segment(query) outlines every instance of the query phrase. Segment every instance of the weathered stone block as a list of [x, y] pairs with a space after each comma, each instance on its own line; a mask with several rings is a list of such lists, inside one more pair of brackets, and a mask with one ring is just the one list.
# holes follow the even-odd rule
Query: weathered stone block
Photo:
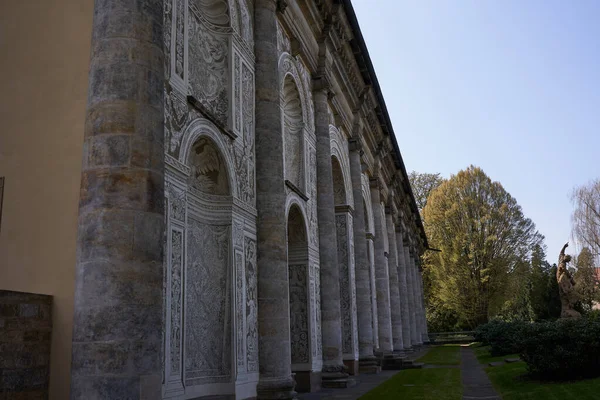
[[121, 102], [119, 103], [101, 103], [88, 110], [85, 127], [86, 136], [90, 136], [107, 133], [115, 134], [122, 133], [131, 133], [135, 132], [135, 118], [138, 111], [134, 102]]
[[96, 377], [90, 376], [88, 377], [80, 377], [72, 381], [71, 390], [71, 398], [78, 399], [87, 399], [92, 393], [96, 396], [95, 398], [107, 399], [136, 400], [140, 400], [140, 387], [139, 378], [135, 377], [106, 377], [98, 376]]
[[0, 398], [17, 399], [44, 399], [48, 397], [49, 362], [50, 356], [51, 322], [51, 308], [52, 300], [50, 296], [8, 291], [0, 291], [0, 311], [3, 316], [0, 326]]

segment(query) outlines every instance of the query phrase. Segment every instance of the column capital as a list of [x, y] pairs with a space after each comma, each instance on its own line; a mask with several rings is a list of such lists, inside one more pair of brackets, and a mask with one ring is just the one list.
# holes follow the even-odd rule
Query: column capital
[[286, 0], [276, 0], [276, 11], [282, 14], [286, 12], [285, 11], [288, 6], [288, 4]]
[[335, 96], [335, 92], [333, 91], [331, 82], [326, 73], [324, 74], [314, 75], [312, 80], [313, 84], [313, 92], [322, 92], [327, 95], [328, 100], [332, 100]]
[[382, 190], [382, 185], [380, 180], [378, 176], [377, 175], [372, 177], [369, 180], [370, 188], [372, 189], [376, 189], [380, 191]]
[[357, 151], [362, 156], [364, 153], [362, 144], [360, 139], [358, 138], [351, 138], [348, 140], [349, 146], [349, 151], [352, 152]]

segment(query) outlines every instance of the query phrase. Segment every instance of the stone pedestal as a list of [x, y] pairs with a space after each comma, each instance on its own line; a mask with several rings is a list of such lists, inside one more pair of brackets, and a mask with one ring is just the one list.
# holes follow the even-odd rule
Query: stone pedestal
[[94, 2], [93, 35], [91, 49], [88, 98], [83, 149], [83, 163], [80, 192], [72, 349], [71, 399], [121, 398], [136, 399], [160, 399], [163, 371], [163, 283], [164, 209], [164, 104], [163, 3], [159, 1], [145, 2], [106, 0]]
[[359, 371], [359, 361], [357, 360], [344, 360], [344, 364], [346, 368], [347, 373], [350, 375], [358, 375]]
[[382, 370], [398, 370], [402, 369], [405, 359], [406, 361], [406, 356], [403, 354], [392, 353], [384, 356], [382, 360]]
[[310, 393], [317, 392], [321, 390], [321, 372], [305, 371], [301, 371], [293, 373], [295, 382], [295, 390], [300, 393]]

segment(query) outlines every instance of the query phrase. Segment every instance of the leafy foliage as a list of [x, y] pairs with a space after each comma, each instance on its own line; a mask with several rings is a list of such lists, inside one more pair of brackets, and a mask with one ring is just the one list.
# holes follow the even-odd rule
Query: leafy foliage
[[527, 334], [527, 330], [532, 324], [524, 322], [506, 322], [494, 320], [478, 327], [475, 332], [475, 340], [490, 346], [490, 352], [491, 356], [500, 356], [518, 353], [523, 349], [523, 337]]
[[432, 174], [430, 173], [419, 173], [413, 170], [409, 175], [409, 179], [414, 196], [418, 207], [420, 211], [425, 207], [428, 198], [431, 192], [441, 185], [444, 181], [444, 180], [439, 173]]
[[576, 259], [575, 264], [577, 269], [573, 276], [576, 283], [575, 287], [580, 298], [580, 305], [583, 312], [588, 312], [592, 310], [594, 303], [598, 301], [600, 296], [599, 295], [598, 282], [596, 273], [596, 269], [594, 266], [594, 257], [588, 247], [584, 247]]
[[521, 357], [527, 363], [529, 372], [541, 379], [562, 380], [595, 377], [600, 375], [600, 320], [593, 318], [581, 318], [576, 320], [570, 319], [562, 319], [554, 322], [538, 323], [529, 326], [521, 341]]
[[[458, 321], [456, 325], [471, 328], [488, 321], [489, 316], [497, 314], [505, 308], [507, 299], [514, 297], [515, 282], [522, 282], [523, 272], [528, 270], [527, 265], [533, 246], [542, 244], [543, 238], [536, 230], [532, 221], [524, 216], [521, 208], [516, 201], [498, 182], [494, 182], [479, 168], [471, 166], [442, 183], [438, 188], [432, 191], [423, 210], [424, 223], [431, 246], [442, 250], [435, 253], [429, 252], [423, 257], [430, 304], [442, 304]], [[520, 290], [524, 296], [528, 296], [528, 290]], [[523, 303], [530, 302], [524, 297]]]
[[548, 380], [563, 380], [595, 377], [600, 376], [600, 313], [592, 312], [588, 316], [578, 319], [560, 319], [556, 321], [535, 323], [494, 321], [480, 326], [476, 329], [475, 336], [476, 340], [490, 346], [490, 355], [497, 356], [518, 353], [527, 364], [529, 372], [537, 378]]

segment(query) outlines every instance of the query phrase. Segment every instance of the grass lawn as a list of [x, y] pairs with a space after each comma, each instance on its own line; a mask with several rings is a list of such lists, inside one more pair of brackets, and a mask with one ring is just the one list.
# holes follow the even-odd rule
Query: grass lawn
[[475, 344], [470, 347], [474, 350], [478, 360], [481, 364], [487, 364], [491, 362], [502, 361], [507, 358], [518, 358], [519, 356], [518, 354], [514, 354], [501, 356], [492, 357], [489, 353], [490, 346], [484, 346], [480, 344]]
[[549, 383], [532, 380], [524, 376], [527, 372], [525, 362], [519, 362], [496, 367], [487, 367], [486, 371], [495, 388], [502, 396], [503, 400], [595, 400], [600, 399], [600, 378], [572, 382], [558, 383]]
[[416, 362], [420, 362], [428, 364], [441, 365], [458, 365], [460, 362], [460, 345], [444, 345], [431, 348], [423, 357], [419, 358]]
[[376, 388], [361, 397], [360, 400], [395, 400], [399, 399], [406, 400], [462, 400], [462, 390], [460, 373], [460, 369], [442, 368], [435, 369], [417, 369], [403, 370]]

